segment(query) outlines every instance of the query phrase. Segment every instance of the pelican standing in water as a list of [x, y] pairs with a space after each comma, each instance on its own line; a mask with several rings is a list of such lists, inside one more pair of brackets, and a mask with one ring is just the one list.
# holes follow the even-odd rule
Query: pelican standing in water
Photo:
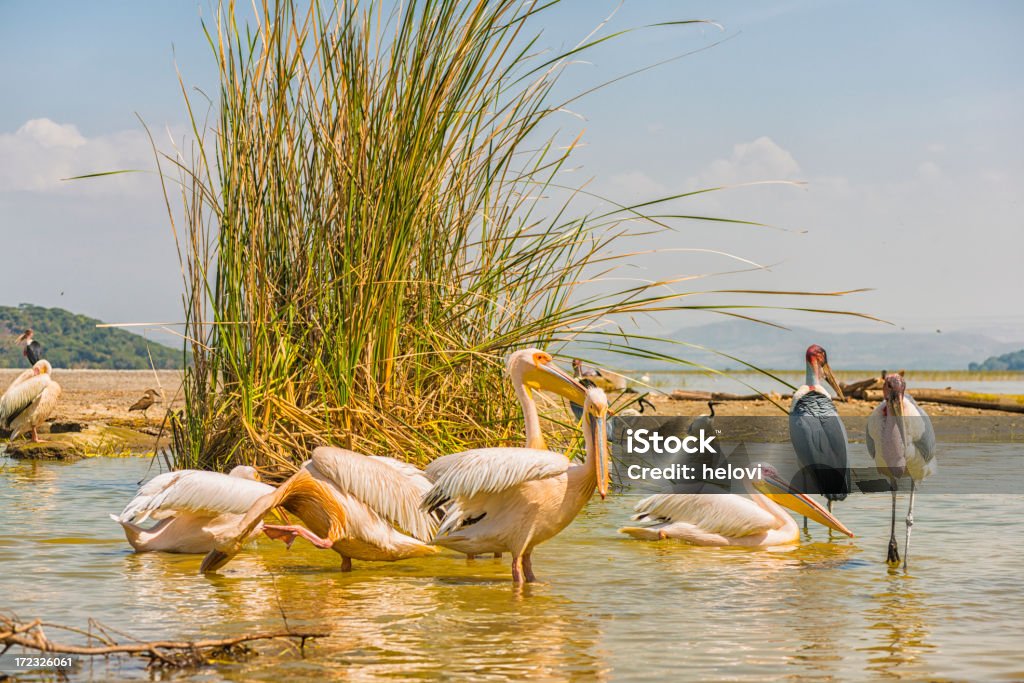
[[583, 432], [587, 456], [581, 464], [572, 464], [563, 454], [532, 448], [483, 448], [447, 456], [426, 467], [427, 475], [437, 474], [435, 483], [423, 500], [424, 509], [433, 511], [448, 507], [433, 543], [468, 554], [512, 552], [512, 581], [517, 584], [536, 581], [532, 566], [532, 551], [538, 545], [556, 535], [572, 522], [596, 489], [603, 499], [607, 494], [609, 485], [609, 457], [606, 438], [607, 399], [602, 389], [588, 388], [583, 399]]
[[812, 498], [794, 489], [780, 478], [772, 466], [761, 464], [762, 479], [742, 480], [749, 497], [728, 493], [659, 494], [646, 497], [636, 504], [633, 520], [653, 522], [647, 526], [622, 527], [619, 532], [644, 540], [677, 539], [693, 545], [714, 546], [771, 547], [799, 542], [799, 525], [782, 506], [853, 538], [853, 533]]
[[847, 433], [834, 404], [822, 382], [830, 384], [841, 401], [845, 396], [829, 365], [825, 349], [813, 343], [806, 351], [806, 381], [793, 396], [790, 412], [789, 425], [791, 441], [801, 465], [800, 481], [797, 485], [800, 491], [820, 493], [826, 497], [829, 512], [834, 502], [844, 500], [850, 491], [851, 481], [847, 451]]
[[913, 524], [913, 508], [916, 483], [934, 474], [937, 469], [937, 462], [935, 458], [935, 434], [929, 417], [906, 391], [905, 381], [900, 374], [891, 374], [885, 377], [883, 387], [883, 400], [872, 412], [868, 419], [866, 438], [868, 450], [874, 460], [879, 471], [890, 480], [892, 497], [891, 531], [887, 554], [887, 562], [894, 567], [900, 564], [900, 557], [895, 532], [897, 483], [905, 475], [909, 475], [911, 488], [906, 524], [906, 534], [903, 561], [903, 569], [907, 568], [911, 532]]
[[263, 530], [290, 544], [296, 535], [305, 537], [318, 547], [335, 550], [342, 558], [341, 571], [352, 571], [352, 559], [371, 561], [394, 561], [435, 554], [439, 550], [428, 543], [437, 528], [437, 520], [419, 508], [419, 501], [431, 484], [416, 466], [388, 457], [364, 455], [337, 447], [318, 447], [299, 471], [274, 491], [258, 499], [203, 561], [200, 570], [204, 572], [216, 571], [234, 557], [270, 510], [281, 507], [298, 517], [306, 526], [263, 524]]
[[36, 362], [31, 369], [25, 371], [15, 379], [0, 399], [0, 426], [11, 431], [10, 441], [23, 433], [30, 432], [32, 442], [40, 442], [37, 429], [51, 415], [61, 393], [61, 387], [51, 376], [52, 368], [49, 362], [44, 359]]
[[[136, 552], [207, 553], [232, 534], [239, 521], [257, 500], [276, 489], [261, 481], [255, 467], [237, 466], [228, 474], [197, 470], [182, 470], [160, 474], [142, 486], [120, 514], [109, 516], [123, 527], [127, 539]], [[264, 531], [258, 524], [244, 540], [250, 540]], [[140, 526], [149, 519], [157, 520], [157, 524], [147, 529]], [[277, 537], [271, 530], [267, 535]]]

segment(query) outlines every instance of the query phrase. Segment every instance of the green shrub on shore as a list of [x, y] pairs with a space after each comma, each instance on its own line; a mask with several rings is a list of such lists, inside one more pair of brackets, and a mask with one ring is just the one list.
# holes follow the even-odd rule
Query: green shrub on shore
[[438, 0], [403, 3], [391, 12], [375, 2], [257, 2], [258, 21], [243, 27], [229, 4], [206, 30], [221, 72], [210, 125], [204, 121], [204, 95], [186, 94], [195, 131], [192, 149], [160, 159], [176, 167], [181, 183], [181, 211], [170, 211], [186, 275], [185, 311], [194, 362], [185, 379], [186, 408], [175, 428], [175, 449], [180, 465], [223, 468], [239, 460], [286, 472], [304, 459], [310, 446], [327, 442], [421, 462], [463, 448], [521, 442], [521, 415], [503, 375], [503, 357], [512, 349], [535, 345], [555, 350], [568, 340], [629, 350], [626, 337], [616, 334], [615, 320], [689, 307], [741, 315], [727, 300], [738, 292], [691, 303], [688, 275], [616, 284], [609, 275], [637, 257], [624, 249], [631, 234], [664, 230], [681, 215], [666, 215], [664, 199], [577, 216], [573, 189], [561, 186], [578, 138], [566, 144], [551, 130], [565, 103], [554, 100], [551, 89], [568, 63], [605, 38], [595, 38], [562, 55], [543, 54], [534, 35], [553, 5], [512, 0]]

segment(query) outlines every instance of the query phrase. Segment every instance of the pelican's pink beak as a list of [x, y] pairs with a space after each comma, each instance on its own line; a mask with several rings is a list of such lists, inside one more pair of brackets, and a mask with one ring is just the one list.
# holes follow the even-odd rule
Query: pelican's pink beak
[[763, 478], [752, 482], [755, 489], [769, 497], [775, 502], [787, 508], [816, 522], [852, 538], [854, 533], [816, 501], [806, 494], [799, 492], [786, 482], [766, 472]]

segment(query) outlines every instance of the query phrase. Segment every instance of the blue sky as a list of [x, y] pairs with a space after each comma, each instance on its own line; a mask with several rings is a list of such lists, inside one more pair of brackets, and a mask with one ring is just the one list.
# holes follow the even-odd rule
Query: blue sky
[[[585, 121], [567, 118], [566, 134], [585, 129], [578, 179], [593, 178], [592, 189], [627, 202], [706, 185], [777, 179], [807, 181], [805, 187], [767, 186], [737, 189], [686, 204], [686, 210], [769, 222], [789, 232], [690, 224], [655, 245], [725, 250], [773, 267], [766, 271], [713, 281], [719, 287], [846, 289], [871, 286], [875, 291], [832, 304], [876, 314], [910, 330], [976, 328], [1005, 338], [1024, 339], [1024, 267], [1024, 206], [1024, 46], [1024, 4], [1013, 2], [683, 2], [626, 0], [605, 30], [676, 19], [711, 18], [722, 26], [660, 28], [637, 33], [603, 46], [569, 71], [560, 91], [570, 92], [666, 57], [722, 43], [589, 96], [572, 107]], [[186, 122], [175, 65], [189, 85], [215, 91], [214, 65], [200, 30], [199, 15], [211, 16], [208, 4], [123, 2], [7, 2], [0, 6], [0, 93], [0, 228], [8, 257], [0, 275], [0, 303], [56, 305], [112, 321], [180, 320], [180, 272], [159, 189], [152, 175], [67, 183], [58, 178], [108, 168], [151, 168], [152, 160], [136, 111], [165, 144], [168, 131], [181, 136]], [[541, 43], [556, 48], [573, 44], [617, 7], [617, 3], [573, 0], [556, 9], [546, 21]], [[638, 278], [731, 268], [721, 257], [673, 252], [638, 260], [633, 269]], [[709, 319], [665, 317], [666, 329]], [[827, 324], [815, 318], [780, 316], [807, 326]]]

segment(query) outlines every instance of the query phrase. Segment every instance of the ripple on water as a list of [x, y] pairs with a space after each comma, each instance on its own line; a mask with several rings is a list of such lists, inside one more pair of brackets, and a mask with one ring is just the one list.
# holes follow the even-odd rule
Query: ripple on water
[[[1024, 661], [1018, 642], [1024, 607], [1019, 581], [1024, 527], [1024, 496], [920, 495], [918, 500], [909, 574], [884, 566], [890, 504], [886, 496], [854, 496], [837, 507], [837, 513], [859, 536], [833, 539], [816, 527], [803, 546], [769, 551], [693, 548], [669, 541], [645, 544], [614, 533], [629, 515], [632, 499], [593, 500], [573, 527], [535, 552], [535, 570], [545, 583], [514, 590], [509, 583], [509, 558], [467, 560], [450, 553], [419, 561], [390, 564], [356, 563], [352, 574], [338, 573], [338, 556], [297, 543], [291, 552], [264, 542], [238, 556], [221, 574], [207, 578], [197, 573], [200, 556], [131, 554], [119, 528], [105, 516], [121, 508], [152, 461], [133, 459], [88, 459], [72, 466], [7, 462], [0, 470], [0, 508], [7, 514], [0, 530], [0, 592], [7, 607], [23, 615], [82, 626], [88, 616], [143, 638], [217, 636], [282, 628], [282, 613], [291, 627], [332, 631], [300, 660], [285, 645], [261, 645], [262, 657], [178, 677], [174, 680], [293, 680], [470, 677], [476, 680], [642, 678], [753, 681], [887, 678], [918, 679], [1021, 679]], [[137, 665], [97, 665], [91, 676], [97, 680], [148, 677]]]

